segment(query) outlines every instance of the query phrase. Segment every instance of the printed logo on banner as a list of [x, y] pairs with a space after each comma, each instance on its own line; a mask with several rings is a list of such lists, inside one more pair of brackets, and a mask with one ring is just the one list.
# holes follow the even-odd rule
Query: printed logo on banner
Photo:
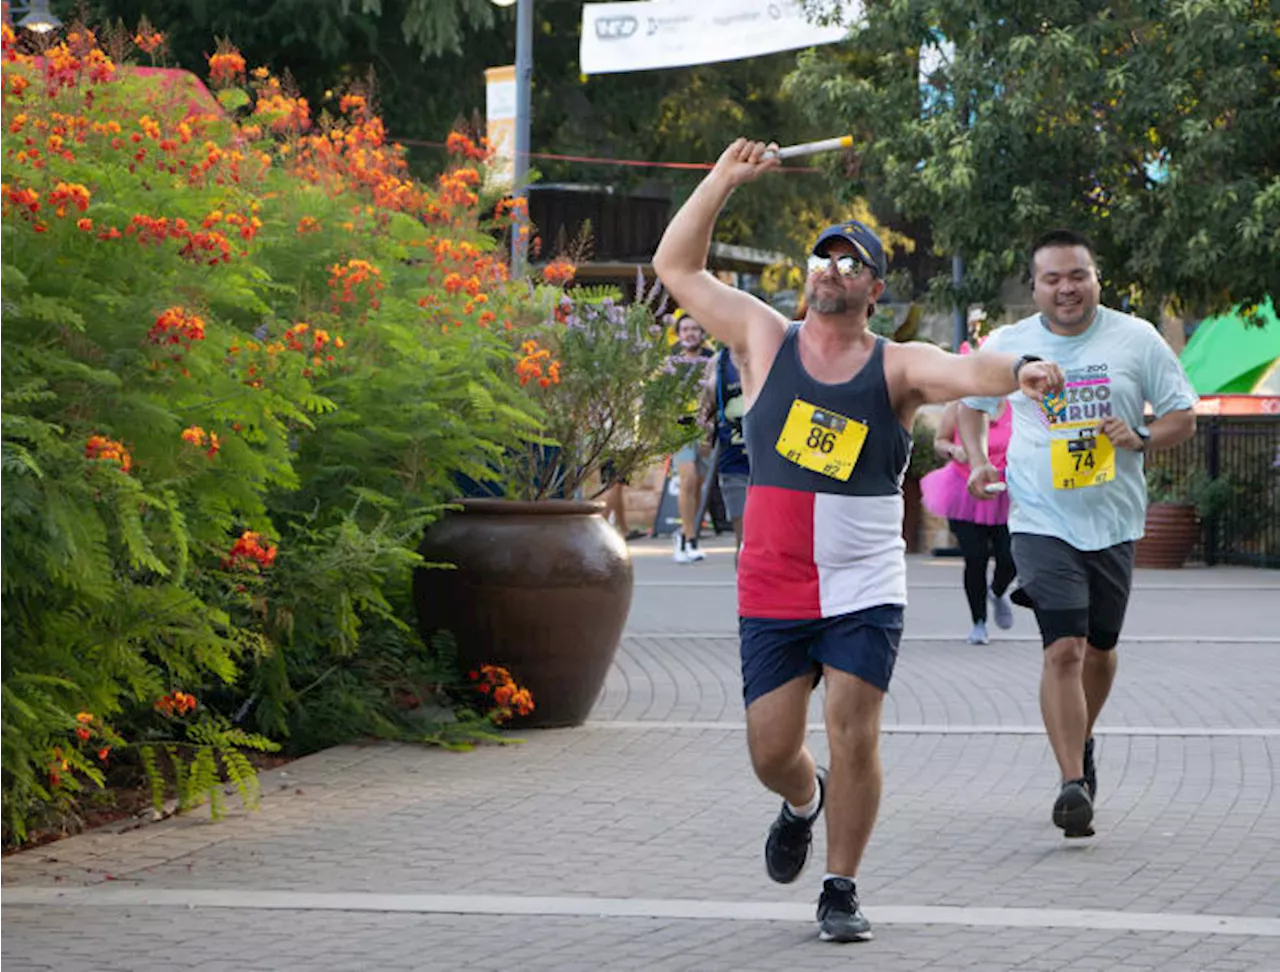
[[635, 33], [639, 26], [637, 18], [630, 16], [623, 16], [619, 17], [601, 17], [595, 21], [595, 28], [596, 36], [602, 40], [620, 40], [629, 38]]

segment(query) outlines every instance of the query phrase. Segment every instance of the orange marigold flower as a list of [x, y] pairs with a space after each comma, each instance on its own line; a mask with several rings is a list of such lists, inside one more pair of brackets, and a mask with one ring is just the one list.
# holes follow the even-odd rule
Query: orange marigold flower
[[81, 218], [77, 220], [76, 226], [81, 230], [87, 232], [91, 232], [93, 229], [93, 223], [92, 219], [86, 218]]
[[8, 188], [5, 193], [5, 201], [18, 207], [27, 209], [32, 215], [40, 209], [39, 193], [30, 188], [18, 189]]
[[459, 155], [477, 161], [483, 161], [489, 157], [490, 151], [488, 140], [482, 136], [478, 144], [462, 132], [454, 131], [447, 136], [446, 143], [446, 149], [450, 154]]
[[158, 318], [149, 331], [147, 338], [150, 343], [158, 345], [173, 345], [182, 344], [189, 348], [192, 342], [205, 339], [205, 323], [199, 316], [189, 312], [182, 307], [168, 307]]
[[232, 46], [223, 42], [216, 53], [208, 57], [210, 82], [216, 87], [220, 87], [232, 84], [243, 78], [246, 70], [246, 64], [240, 53]]
[[224, 568], [246, 570], [253, 572], [271, 567], [277, 555], [277, 547], [273, 545], [264, 546], [261, 542], [261, 534], [251, 531], [245, 531], [235, 543], [228, 557], [223, 560]]
[[86, 440], [85, 451], [86, 459], [113, 462], [120, 466], [122, 472], [128, 473], [132, 465], [131, 456], [122, 443], [100, 435], [92, 435]]
[[198, 704], [195, 696], [179, 691], [163, 695], [154, 705], [157, 710], [168, 716], [183, 715], [196, 709]]
[[566, 259], [560, 258], [547, 264], [543, 269], [544, 280], [551, 284], [561, 286], [566, 285], [572, 281], [576, 273], [576, 265]]
[[151, 31], [147, 33], [140, 32], [133, 37], [133, 41], [136, 46], [145, 53], [149, 54], [153, 54], [163, 46], [165, 41], [165, 35], [157, 31]]
[[58, 182], [49, 195], [49, 204], [56, 207], [56, 215], [61, 217], [66, 215], [66, 208], [69, 203], [82, 212], [87, 209], [90, 201], [90, 191], [82, 185], [72, 183]]
[[82, 724], [90, 724], [94, 719], [93, 714], [85, 711], [77, 712], [76, 720]]

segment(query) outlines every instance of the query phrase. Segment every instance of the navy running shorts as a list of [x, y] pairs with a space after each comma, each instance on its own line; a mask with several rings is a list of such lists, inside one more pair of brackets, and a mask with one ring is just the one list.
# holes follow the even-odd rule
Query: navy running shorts
[[845, 614], [826, 618], [794, 620], [740, 617], [740, 646], [744, 699], [747, 707], [756, 699], [807, 673], [812, 673], [816, 686], [825, 664], [854, 676], [883, 691], [888, 691], [903, 631], [903, 605], [880, 605]]

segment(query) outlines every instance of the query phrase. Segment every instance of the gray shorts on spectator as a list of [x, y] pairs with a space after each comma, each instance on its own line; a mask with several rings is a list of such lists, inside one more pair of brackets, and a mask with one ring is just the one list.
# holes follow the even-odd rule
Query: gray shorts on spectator
[[749, 473], [720, 473], [718, 479], [726, 513], [730, 521], [737, 521], [741, 519], [744, 513], [749, 479]]

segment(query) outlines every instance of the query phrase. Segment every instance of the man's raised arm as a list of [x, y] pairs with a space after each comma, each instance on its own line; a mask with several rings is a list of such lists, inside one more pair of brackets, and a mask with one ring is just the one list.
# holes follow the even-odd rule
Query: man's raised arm
[[782, 316], [751, 295], [722, 283], [707, 271], [707, 258], [716, 219], [734, 189], [779, 166], [777, 156], [765, 156], [766, 143], [738, 139], [726, 149], [712, 170], [702, 181], [668, 225], [653, 259], [653, 264], [658, 277], [680, 305], [712, 335], [745, 357], [749, 354], [748, 336], [761, 320], [782, 324]]

